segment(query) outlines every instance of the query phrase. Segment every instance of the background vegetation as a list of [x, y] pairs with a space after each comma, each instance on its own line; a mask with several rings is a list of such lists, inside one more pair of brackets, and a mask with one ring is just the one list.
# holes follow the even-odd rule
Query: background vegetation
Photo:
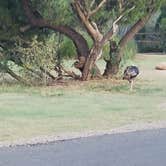
[[165, 37], [166, 31], [166, 26], [165, 28], [166, 22], [165, 23], [166, 17], [166, 5], [164, 4], [163, 4], [160, 10], [154, 14], [150, 20], [143, 29], [139, 32], [141, 34], [136, 36], [136, 40], [138, 45], [138, 51], [141, 52], [165, 52], [166, 48], [165, 41], [166, 35]]
[[[25, 83], [29, 85], [34, 84], [47, 84], [50, 79], [54, 79], [59, 74], [54, 70], [58, 63], [62, 63], [64, 59], [75, 59], [77, 53], [74, 45], [72, 41], [63, 35], [61, 35], [45, 28], [46, 29], [29, 29], [29, 31], [22, 33], [21, 28], [26, 28], [28, 21], [25, 15], [20, 1], [16, 0], [2, 0], [0, 3], [0, 65], [1, 73], [7, 73], [19, 81]], [[65, 24], [75, 28], [84, 36], [88, 43], [89, 47], [91, 47], [93, 42], [90, 36], [87, 35], [82, 27], [79, 23], [79, 20], [76, 15], [73, 14], [73, 10], [70, 6], [71, 1], [60, 0], [58, 1], [50, 0], [52, 1], [45, 1], [33, 0], [31, 5], [35, 9], [34, 13], [37, 18], [45, 18], [56, 22], [56, 24]], [[112, 1], [107, 3], [105, 8], [102, 8], [101, 11], [94, 15], [92, 19], [99, 25], [99, 29], [105, 27], [101, 30], [106, 32], [113, 20], [109, 20], [111, 14], [111, 18], [116, 18], [116, 7], [117, 9], [116, 2]], [[165, 50], [165, 6], [162, 6], [160, 14], [155, 16], [157, 21], [156, 25], [158, 32], [162, 34], [161, 43], [162, 48], [159, 48], [160, 52]], [[122, 59], [121, 66], [123, 67], [127, 60], [131, 60], [137, 51], [137, 47], [134, 40], [125, 47], [123, 55], [125, 55]], [[126, 29], [123, 26], [128, 26], [134, 20], [138, 19], [141, 15], [140, 8], [138, 8], [127, 16], [131, 19], [124, 19], [123, 24], [122, 29]], [[103, 57], [109, 57], [109, 46], [105, 46], [103, 53]], [[134, 2], [130, 2], [139, 6], [143, 5], [144, 1], [140, 2]], [[89, 1], [87, 1], [85, 6], [88, 6]], [[145, 50], [142, 46], [141, 51]], [[119, 34], [120, 37], [123, 33]], [[111, 9], [113, 12], [109, 12]]]

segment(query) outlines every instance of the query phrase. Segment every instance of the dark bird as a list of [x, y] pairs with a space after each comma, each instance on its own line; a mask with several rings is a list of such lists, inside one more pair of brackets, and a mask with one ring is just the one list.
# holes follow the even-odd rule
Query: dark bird
[[134, 80], [137, 76], [139, 74], [139, 70], [138, 67], [134, 66], [127, 66], [125, 70], [124, 71], [123, 78], [124, 80], [128, 80], [130, 84], [130, 91], [134, 90], [133, 89], [133, 86]]

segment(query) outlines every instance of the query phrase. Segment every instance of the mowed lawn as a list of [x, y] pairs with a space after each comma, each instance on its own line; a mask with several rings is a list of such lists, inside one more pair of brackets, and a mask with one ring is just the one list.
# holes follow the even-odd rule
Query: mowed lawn
[[28, 139], [39, 136], [47, 136], [56, 135], [73, 132], [77, 133], [93, 131], [98, 131], [107, 130], [129, 124], [133, 124], [137, 123], [146, 122], [150, 123], [156, 121], [162, 120], [162, 121], [166, 120], [166, 71], [158, 71], [154, 69], [156, 64], [163, 61], [166, 61], [166, 55], [138, 55], [134, 61], [134, 64], [138, 65], [141, 72], [137, 79], [133, 92], [129, 92], [129, 85], [126, 81], [118, 80], [108, 80], [70, 83], [71, 85], [66, 86], [36, 87], [29, 88], [18, 85], [9, 86], [5, 85], [0, 85], [0, 143], [8, 141], [11, 142], [20, 139]]

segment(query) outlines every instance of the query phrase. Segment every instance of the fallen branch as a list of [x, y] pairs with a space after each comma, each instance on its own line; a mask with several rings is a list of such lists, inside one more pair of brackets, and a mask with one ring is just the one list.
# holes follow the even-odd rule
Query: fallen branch
[[9, 68], [6, 66], [5, 65], [5, 69], [6, 73], [7, 73], [13, 77], [13, 78], [22, 83], [29, 86], [32, 86], [32, 84], [26, 80], [22, 78], [22, 77], [18, 75]]
[[[68, 77], [71, 77], [75, 79], [80, 79], [80, 76], [76, 74], [72, 71], [70, 71], [66, 70], [63, 66], [60, 65], [61, 70], [65, 73], [68, 74]], [[65, 74], [65, 76], [66, 76], [66, 75]]]

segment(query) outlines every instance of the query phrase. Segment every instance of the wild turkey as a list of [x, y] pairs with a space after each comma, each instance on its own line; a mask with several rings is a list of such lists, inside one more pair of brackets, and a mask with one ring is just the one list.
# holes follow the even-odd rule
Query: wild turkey
[[130, 66], [126, 67], [126, 69], [124, 71], [123, 78], [124, 80], [128, 80], [130, 84], [130, 91], [134, 90], [133, 89], [134, 78], [136, 78], [139, 73], [139, 71], [138, 67], [134, 66]]

